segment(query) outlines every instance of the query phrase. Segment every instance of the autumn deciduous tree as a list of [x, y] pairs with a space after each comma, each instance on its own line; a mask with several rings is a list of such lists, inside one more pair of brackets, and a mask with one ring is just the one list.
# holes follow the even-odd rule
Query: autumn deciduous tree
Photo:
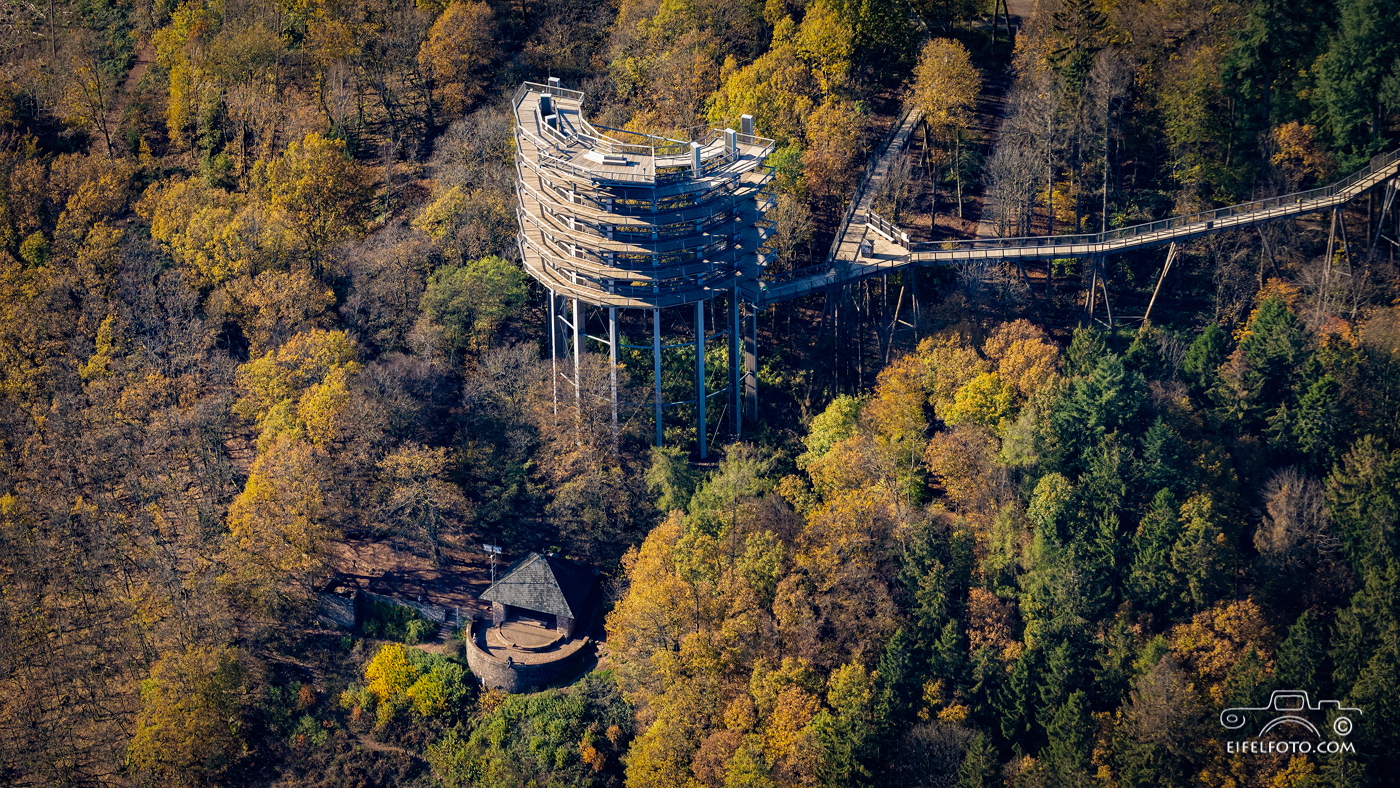
[[[952, 39], [934, 39], [925, 44], [915, 68], [915, 79], [912, 99], [915, 106], [924, 113], [925, 132], [933, 137], [943, 149], [936, 163], [939, 167], [952, 165], [957, 185], [958, 212], [962, 216], [962, 142], [971, 120], [974, 107], [982, 85], [981, 75], [971, 61], [969, 51], [959, 42]], [[925, 151], [931, 150], [926, 136]]]
[[296, 240], [313, 272], [319, 272], [324, 254], [333, 243], [360, 232], [370, 217], [371, 180], [368, 171], [350, 157], [344, 141], [325, 137], [313, 132], [290, 145], [280, 158], [258, 164], [253, 174], [259, 193], [271, 208], [279, 214]]
[[792, 45], [788, 43], [775, 46], [752, 63], [730, 74], [711, 99], [708, 115], [712, 122], [725, 122], [744, 114], [754, 115], [756, 130], [783, 143], [802, 141], [808, 118], [822, 97], [820, 85], [810, 66], [803, 60]]
[[163, 243], [177, 262], [189, 268], [205, 284], [218, 285], [237, 277], [254, 274], [273, 261], [264, 249], [277, 246], [272, 239], [264, 237], [264, 218], [259, 206], [250, 202], [246, 196], [208, 187], [197, 176], [181, 180], [160, 181], [151, 186], [137, 206], [137, 211], [150, 222], [152, 236]]
[[[1240, 688], [1273, 673], [1271, 655], [1279, 640], [1267, 624], [1258, 605], [1251, 599], [1220, 603], [1195, 615], [1189, 623], [1179, 625], [1172, 630], [1169, 640], [1173, 652], [1196, 677], [1198, 690], [1203, 692], [1216, 704], [1226, 704]], [[1262, 675], [1247, 675], [1252, 670]]]
[[311, 330], [299, 333], [280, 346], [238, 367], [237, 382], [240, 396], [233, 406], [234, 413], [258, 424], [260, 444], [267, 444], [280, 436], [303, 437], [307, 435], [308, 417], [313, 425], [311, 431], [321, 443], [335, 437], [335, 413], [327, 409], [345, 401], [334, 390], [345, 390], [348, 376], [359, 370], [356, 345], [344, 331]]
[[817, 75], [823, 91], [829, 93], [845, 86], [851, 70], [854, 51], [854, 31], [850, 23], [845, 19], [839, 4], [824, 0], [819, 0], [808, 5], [805, 11], [795, 39], [798, 53], [811, 64]]
[[327, 506], [328, 460], [308, 443], [282, 437], [266, 448], [254, 463], [244, 489], [228, 508], [228, 531], [219, 560], [222, 570], [219, 580], [239, 606], [257, 615], [287, 614], [311, 598], [325, 570], [329, 540], [335, 535]]
[[334, 303], [334, 295], [328, 287], [305, 271], [265, 271], [254, 277], [244, 276], [231, 281], [211, 299], [211, 306], [222, 307], [228, 315], [237, 319], [249, 344], [249, 353], [254, 356], [274, 350], [293, 335], [311, 328], [325, 329], [330, 321], [327, 311]]
[[185, 650], [165, 655], [152, 666], [149, 677], [141, 684], [141, 702], [129, 751], [129, 765], [138, 779], [145, 785], [193, 787], [214, 784], [241, 754], [244, 746], [240, 734], [242, 709], [246, 702], [247, 678], [242, 655], [232, 646], [213, 647], [193, 645]]
[[806, 121], [805, 132], [807, 147], [803, 154], [803, 165], [809, 190], [813, 196], [820, 198], [835, 198], [847, 193], [854, 184], [855, 171], [854, 166], [863, 151], [862, 136], [864, 121], [856, 106], [851, 102], [828, 100], [812, 111]]
[[448, 468], [447, 450], [443, 448], [430, 448], [417, 445], [406, 445], [384, 458], [379, 465], [381, 476], [381, 517], [396, 531], [427, 545], [436, 560], [440, 560], [440, 537], [444, 531], [466, 514], [468, 504], [459, 487], [444, 478]]
[[166, 107], [166, 118], [169, 135], [178, 146], [185, 147], [191, 143], [190, 131], [205, 107], [218, 100], [218, 87], [210, 61], [209, 46], [217, 25], [215, 11], [199, 0], [188, 0], [175, 9], [169, 25], [156, 33], [154, 39], [157, 63], [167, 70], [169, 82], [169, 97]]
[[364, 685], [354, 684], [341, 695], [340, 704], [351, 712], [352, 720], [359, 721], [365, 712], [374, 711], [377, 728], [383, 728], [410, 709], [421, 718], [436, 718], [449, 722], [457, 718], [473, 695], [466, 669], [458, 662], [396, 643], [386, 643], [379, 648], [363, 670]]
[[983, 344], [983, 352], [996, 366], [999, 379], [1014, 392], [1016, 401], [1024, 402], [1038, 392], [1052, 388], [1058, 383], [1061, 364], [1060, 351], [1043, 331], [1026, 320], [1017, 320], [1000, 326], [991, 333]]
[[448, 118], [460, 116], [483, 95], [488, 77], [486, 71], [499, 48], [496, 39], [497, 34], [490, 7], [485, 1], [467, 2], [456, 0], [445, 8], [434, 23], [420, 49], [418, 59], [423, 71], [435, 83], [437, 99]]

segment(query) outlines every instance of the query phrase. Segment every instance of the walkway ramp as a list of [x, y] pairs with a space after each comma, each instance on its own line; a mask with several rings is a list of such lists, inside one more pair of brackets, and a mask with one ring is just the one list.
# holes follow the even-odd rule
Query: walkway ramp
[[1161, 246], [1236, 228], [1255, 226], [1287, 218], [1337, 209], [1372, 189], [1400, 178], [1400, 150], [1377, 156], [1361, 170], [1329, 186], [1093, 234], [974, 239], [937, 242], [911, 241], [907, 232], [870, 210], [894, 156], [901, 154], [911, 128], [903, 128], [914, 115], [906, 115], [898, 131], [862, 181], [826, 264], [800, 269], [762, 283], [753, 294], [754, 303], [764, 306], [914, 265], [944, 265], [975, 261], [1019, 261], [1093, 257]]

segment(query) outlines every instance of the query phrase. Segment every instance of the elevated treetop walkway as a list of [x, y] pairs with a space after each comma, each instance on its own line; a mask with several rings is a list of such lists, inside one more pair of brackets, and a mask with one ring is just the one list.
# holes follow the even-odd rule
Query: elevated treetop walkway
[[[663, 409], [674, 406], [694, 407], [698, 455], [707, 455], [707, 401], [722, 391], [707, 384], [706, 361], [711, 341], [727, 343], [728, 414], [737, 438], [744, 417], [757, 409], [757, 312], [766, 306], [912, 266], [1093, 257], [1096, 282], [1105, 255], [1163, 245], [1226, 230], [1337, 208], [1380, 184], [1389, 184], [1382, 217], [1394, 201], [1400, 151], [1376, 157], [1360, 171], [1327, 187], [1094, 234], [920, 242], [874, 212], [874, 202], [921, 118], [916, 110], [907, 111], [895, 123], [862, 177], [824, 263], [775, 276], [767, 274], [776, 226], [766, 216], [776, 203], [768, 186], [774, 174], [765, 163], [777, 143], [757, 136], [747, 114], [734, 128], [681, 130], [677, 139], [591, 125], [582, 115], [584, 94], [551, 84], [523, 83], [514, 95], [518, 239], [525, 270], [547, 289], [550, 351], [557, 409], [560, 383], [572, 386], [576, 404], [583, 402], [582, 359], [588, 342], [607, 347], [613, 423], [620, 419], [618, 367], [621, 349], [648, 350], [646, 345], [626, 344], [619, 326], [626, 311], [650, 316], [653, 418], [658, 446], [665, 437]], [[663, 341], [662, 310], [679, 308], [694, 314], [694, 395], [672, 402], [662, 395], [662, 356], [667, 349], [691, 345]], [[1092, 315], [1094, 282], [1086, 305]], [[590, 323], [606, 334], [591, 334]]]
[[[1400, 150], [1374, 157], [1363, 169], [1324, 187], [1091, 234], [974, 239], [933, 242], [912, 241], [907, 233], [868, 209], [856, 212], [856, 206], [866, 204], [881, 186], [879, 179], [889, 166], [871, 167], [852, 204], [853, 211], [842, 226], [831, 256], [826, 264], [795, 270], [763, 282], [748, 293], [756, 305], [764, 306], [913, 265], [938, 265], [977, 261], [1016, 261], [1095, 257], [1170, 244], [1230, 229], [1258, 225], [1290, 217], [1334, 210], [1381, 184], [1392, 183], [1400, 174]], [[903, 143], [896, 134], [880, 158], [899, 153]]]

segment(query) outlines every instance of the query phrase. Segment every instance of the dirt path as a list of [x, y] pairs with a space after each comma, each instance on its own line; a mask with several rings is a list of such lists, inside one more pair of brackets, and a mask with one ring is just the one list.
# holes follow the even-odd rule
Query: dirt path
[[[976, 133], [982, 146], [983, 156], [989, 159], [996, 147], [1002, 122], [1006, 116], [1008, 95], [1012, 80], [1011, 69], [1007, 67], [996, 72], [984, 74], [984, 88], [978, 102]], [[1000, 233], [996, 225], [997, 204], [994, 196], [985, 189], [985, 184], [979, 184], [976, 190], [974, 213], [968, 215], [976, 222], [974, 236], [980, 238], [998, 237]], [[1006, 0], [1013, 32], [1033, 17], [1039, 5], [1039, 0]]]
[[[978, 100], [974, 130], [985, 160], [990, 159], [998, 142], [1000, 129], [1007, 109], [1007, 95], [1012, 79], [1010, 68], [986, 76], [983, 90]], [[988, 191], [984, 180], [979, 180], [969, 205], [965, 210], [968, 217], [975, 225], [974, 237], [996, 237], [1000, 234], [996, 225], [997, 204], [994, 195]]]
[[119, 89], [112, 105], [108, 110], [104, 119], [106, 153], [110, 156], [114, 155], [111, 142], [106, 141], [116, 134], [132, 94], [154, 61], [155, 51], [153, 42], [147, 42], [138, 53], [136, 60]]
[[359, 746], [367, 750], [382, 753], [399, 755], [415, 761], [426, 762], [425, 758], [419, 754], [403, 748], [378, 741], [365, 734], [357, 734], [353, 737]]

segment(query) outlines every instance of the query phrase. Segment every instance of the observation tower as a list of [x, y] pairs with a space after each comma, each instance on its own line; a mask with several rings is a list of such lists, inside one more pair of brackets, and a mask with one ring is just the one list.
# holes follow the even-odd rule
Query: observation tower
[[[575, 398], [581, 397], [580, 364], [588, 341], [607, 348], [610, 363], [614, 423], [620, 406], [647, 404], [618, 402], [617, 366], [620, 348], [651, 351], [652, 395], [657, 446], [663, 442], [665, 407], [694, 404], [697, 416], [698, 454], [707, 454], [706, 408], [711, 397], [728, 392], [728, 411], [734, 435], [741, 433], [741, 384], [754, 407], [754, 337], [744, 337], [745, 292], [757, 292], [757, 279], [774, 254], [765, 246], [774, 229], [764, 217], [775, 201], [767, 186], [773, 174], [762, 163], [775, 147], [773, 140], [754, 136], [751, 116], [742, 116], [739, 129], [699, 129], [691, 139], [676, 139], [592, 125], [582, 116], [583, 92], [563, 89], [553, 77], [547, 85], [525, 82], [514, 94], [519, 249], [527, 272], [547, 289], [551, 357], [557, 403], [560, 381], [573, 385]], [[693, 398], [665, 403], [662, 384], [663, 352], [693, 343], [695, 354]], [[707, 387], [705, 351], [710, 342], [728, 341], [728, 385]], [[650, 322], [650, 345], [620, 345], [619, 322], [628, 310]], [[663, 310], [684, 310], [666, 322], [693, 321], [694, 337], [669, 344], [663, 342]]]

